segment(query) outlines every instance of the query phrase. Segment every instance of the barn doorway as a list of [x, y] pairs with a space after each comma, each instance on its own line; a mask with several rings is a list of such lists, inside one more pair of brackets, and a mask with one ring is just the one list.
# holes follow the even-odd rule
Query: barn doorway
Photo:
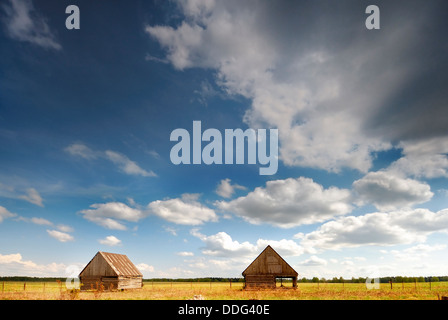
[[292, 277], [276, 277], [276, 288], [296, 288], [297, 284], [294, 278]]

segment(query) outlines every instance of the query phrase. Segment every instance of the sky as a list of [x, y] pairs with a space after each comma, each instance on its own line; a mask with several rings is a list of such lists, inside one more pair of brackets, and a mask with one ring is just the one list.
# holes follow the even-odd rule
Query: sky
[[[0, 6], [0, 276], [73, 276], [73, 270], [81, 270], [98, 251], [126, 254], [147, 278], [237, 277], [269, 244], [304, 278], [320, 277], [427, 276], [448, 274], [448, 89], [447, 1], [419, 1], [266, 1], [258, 0], [88, 1], [4, 0]], [[273, 175], [260, 174], [261, 163], [175, 164], [169, 154], [177, 143], [170, 138], [173, 130], [184, 129], [193, 135], [193, 121], [200, 121], [202, 130], [213, 129], [224, 136], [225, 129], [278, 130], [278, 169]], [[373, 4], [379, 8], [379, 29], [368, 29], [366, 7]], [[65, 27], [73, 12], [65, 13], [70, 4], [79, 8], [79, 30]]]

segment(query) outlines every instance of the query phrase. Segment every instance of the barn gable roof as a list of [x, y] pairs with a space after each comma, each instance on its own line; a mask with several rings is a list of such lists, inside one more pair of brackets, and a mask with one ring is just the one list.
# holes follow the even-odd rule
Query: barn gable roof
[[99, 251], [85, 267], [81, 272], [80, 277], [84, 273], [95, 260], [100, 259], [105, 261], [112, 274], [116, 276], [143, 276], [142, 274], [126, 255]]
[[298, 273], [273, 249], [269, 244], [258, 256], [242, 273], [243, 277], [249, 274], [270, 274], [278, 276], [293, 277], [297, 277]]

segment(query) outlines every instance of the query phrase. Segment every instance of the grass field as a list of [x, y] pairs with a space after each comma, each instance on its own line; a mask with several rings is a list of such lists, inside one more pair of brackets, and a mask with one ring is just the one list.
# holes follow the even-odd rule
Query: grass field
[[19, 300], [66, 300], [70, 299], [93, 300], [138, 300], [142, 299], [157, 300], [188, 300], [200, 295], [204, 300], [285, 300], [408, 300], [436, 300], [443, 296], [448, 296], [448, 282], [433, 282], [430, 287], [429, 283], [394, 283], [392, 290], [389, 284], [381, 284], [380, 289], [367, 289], [364, 283], [299, 283], [297, 289], [283, 289], [250, 291], [242, 290], [243, 283], [239, 283], [217, 282], [144, 282], [143, 289], [109, 292], [105, 291], [71, 292], [65, 288], [65, 283], [49, 282], [14, 282], [6, 281], [0, 284], [0, 299]]

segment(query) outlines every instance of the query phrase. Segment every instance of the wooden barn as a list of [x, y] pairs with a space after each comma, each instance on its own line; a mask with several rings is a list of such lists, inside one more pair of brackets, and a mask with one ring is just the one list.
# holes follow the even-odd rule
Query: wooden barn
[[143, 276], [133, 263], [129, 259], [126, 255], [99, 251], [85, 267], [79, 275], [81, 285], [80, 290], [98, 289], [102, 283], [104, 290], [115, 290], [141, 288]]
[[269, 244], [259, 255], [242, 273], [245, 280], [245, 289], [275, 288], [276, 288], [276, 279], [291, 278], [292, 280], [292, 287], [297, 288], [297, 280], [298, 274], [275, 250]]

